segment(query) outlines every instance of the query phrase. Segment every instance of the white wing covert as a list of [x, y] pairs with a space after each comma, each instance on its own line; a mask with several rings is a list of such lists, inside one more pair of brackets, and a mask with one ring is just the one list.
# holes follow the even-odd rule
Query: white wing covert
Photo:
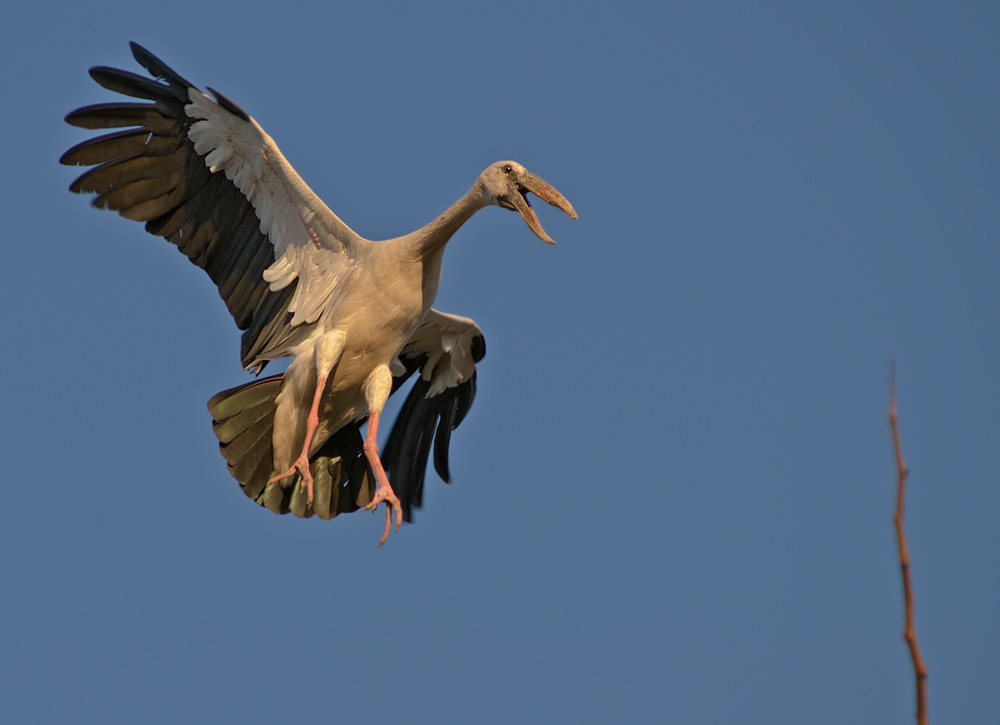
[[474, 343], [477, 337], [484, 346], [483, 332], [472, 319], [430, 309], [404, 348], [399, 357], [411, 360], [425, 358], [420, 367], [422, 379], [430, 383], [425, 397], [433, 397], [470, 379], [475, 373], [475, 366], [485, 352], [484, 347], [481, 351]]
[[288, 306], [292, 326], [315, 322], [332, 297], [335, 288], [349, 267], [354, 255], [347, 252], [364, 241], [338, 218], [306, 184], [287, 161], [274, 142], [252, 117], [244, 118], [231, 112], [196, 88], [188, 87], [189, 102], [184, 111], [193, 122], [188, 132], [196, 153], [203, 157], [210, 173], [223, 172], [253, 207], [263, 233], [273, 245], [275, 260], [262, 274], [271, 292], [277, 292], [300, 280]]

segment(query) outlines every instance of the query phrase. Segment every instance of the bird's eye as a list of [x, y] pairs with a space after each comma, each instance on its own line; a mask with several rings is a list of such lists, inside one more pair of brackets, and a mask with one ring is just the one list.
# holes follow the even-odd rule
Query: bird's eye
[[510, 174], [512, 171], [512, 167], [510, 164], [506, 164], [502, 167], [502, 171], [506, 174]]

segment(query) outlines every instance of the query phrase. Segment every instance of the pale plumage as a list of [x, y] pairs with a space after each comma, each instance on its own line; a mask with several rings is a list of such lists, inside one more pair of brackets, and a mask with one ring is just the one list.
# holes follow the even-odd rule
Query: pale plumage
[[[259, 380], [215, 396], [209, 405], [223, 452], [246, 494], [274, 511], [326, 517], [386, 502], [385, 541], [395, 509], [397, 525], [419, 501], [432, 438], [436, 470], [448, 480], [447, 452], [450, 434], [467, 412], [475, 392], [475, 365], [486, 351], [481, 332], [472, 320], [431, 310], [440, 279], [443, 250], [450, 237], [476, 211], [491, 204], [518, 211], [538, 236], [551, 243], [527, 200], [529, 191], [576, 218], [575, 210], [559, 192], [515, 162], [499, 162], [484, 170], [468, 193], [432, 223], [408, 235], [378, 243], [363, 239], [338, 218], [304, 183], [261, 127], [239, 107], [213, 90], [214, 101], [135, 43], [131, 45], [136, 59], [162, 83], [121, 70], [94, 67], [90, 73], [103, 87], [153, 103], [112, 103], [82, 108], [66, 117], [69, 123], [87, 128], [133, 127], [81, 143], [63, 154], [62, 163], [98, 165], [73, 182], [72, 191], [98, 193], [94, 205], [146, 223], [146, 230], [174, 243], [213, 279], [243, 334], [241, 356], [244, 368], [258, 373], [271, 359], [294, 356], [285, 375]], [[380, 459], [375, 439], [385, 399], [418, 369], [420, 373]], [[367, 419], [369, 432], [363, 442], [358, 427]]]

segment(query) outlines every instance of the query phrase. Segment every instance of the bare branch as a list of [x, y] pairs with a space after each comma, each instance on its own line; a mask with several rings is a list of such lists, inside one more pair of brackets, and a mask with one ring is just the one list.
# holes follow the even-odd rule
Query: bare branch
[[890, 380], [891, 396], [889, 414], [889, 421], [892, 433], [898, 470], [897, 503], [895, 522], [903, 581], [905, 604], [905, 626], [904, 637], [909, 647], [916, 677], [917, 703], [917, 725], [928, 725], [927, 702], [927, 684], [928, 670], [920, 651], [915, 630], [914, 599], [910, 567], [910, 557], [904, 527], [905, 494], [908, 471], [904, 462], [899, 434], [895, 384], [895, 358], [893, 354], [891, 365]]

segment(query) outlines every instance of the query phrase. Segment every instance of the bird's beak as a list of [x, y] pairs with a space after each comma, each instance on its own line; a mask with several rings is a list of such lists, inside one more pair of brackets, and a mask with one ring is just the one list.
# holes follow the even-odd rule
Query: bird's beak
[[560, 209], [574, 219], [579, 217], [568, 200], [558, 191], [539, 177], [525, 170], [518, 178], [518, 193], [512, 194], [512, 201], [514, 206], [535, 234], [544, 241], [554, 245], [555, 243], [542, 227], [533, 209], [525, 196], [527, 192], [533, 193], [541, 199]]

